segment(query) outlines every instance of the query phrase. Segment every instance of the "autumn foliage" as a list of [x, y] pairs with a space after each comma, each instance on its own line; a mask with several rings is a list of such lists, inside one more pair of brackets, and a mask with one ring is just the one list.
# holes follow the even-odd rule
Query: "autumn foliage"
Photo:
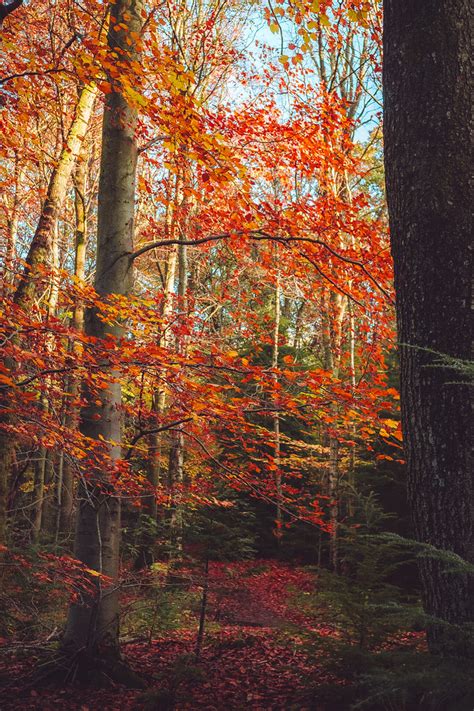
[[[392, 381], [394, 333], [392, 274], [379, 161], [380, 12], [374, 3], [283, 2], [262, 7], [236, 2], [138, 4], [140, 31], [129, 30], [136, 5], [39, 1], [11, 11], [2, 28], [0, 219], [3, 278], [1, 294], [1, 407], [3, 554], [15, 568], [34, 569], [38, 582], [61, 587], [59, 605], [89, 603], [110, 585], [131, 586], [148, 584], [154, 564], [164, 565], [169, 577], [185, 579], [188, 566], [208, 564], [210, 614], [230, 618], [249, 600], [248, 616], [272, 629], [280, 617], [296, 627], [312, 624], [284, 602], [292, 587], [308, 595], [314, 588], [314, 575], [268, 560], [265, 574], [251, 577], [240, 601], [223, 562], [230, 552], [209, 546], [215, 520], [230, 521], [237, 511], [261, 517], [249, 551], [233, 564], [231, 575], [245, 578], [254, 553], [276, 556], [302, 531], [319, 542], [319, 562], [340, 570], [339, 539], [360, 526], [356, 513], [357, 473], [362, 466], [403, 465], [396, 390]], [[108, 97], [117, 95], [137, 117], [136, 144], [137, 165], [132, 252], [109, 254], [127, 264], [133, 286], [125, 292], [97, 286], [98, 215], [102, 206], [101, 117]], [[72, 547], [74, 519], [91, 496], [107, 508], [107, 496], [120, 500], [124, 533], [117, 580]], [[272, 667], [274, 697], [294, 686], [293, 661], [312, 672], [298, 637], [276, 649], [264, 632], [246, 646], [245, 628], [240, 663], [251, 708], [272, 708], [267, 692], [253, 689], [247, 669], [257, 663]], [[189, 650], [191, 637], [160, 634], [145, 651], [132, 641], [126, 649], [132, 664], [146, 672]], [[107, 416], [121, 421], [116, 440], [90, 436], [87, 427]], [[91, 117], [72, 136], [87, 89]], [[221, 708], [228, 698], [219, 693], [211, 704], [204, 700], [178, 708]], [[40, 546], [39, 559], [22, 558], [16, 549], [33, 543]], [[220, 642], [225, 665], [228, 628], [224, 626]], [[91, 322], [105, 325], [101, 337], [92, 334]], [[107, 405], [120, 385], [119, 404]], [[306, 548], [298, 562], [314, 562]], [[239, 670], [232, 683], [243, 693]], [[113, 130], [125, 129], [118, 114]]]

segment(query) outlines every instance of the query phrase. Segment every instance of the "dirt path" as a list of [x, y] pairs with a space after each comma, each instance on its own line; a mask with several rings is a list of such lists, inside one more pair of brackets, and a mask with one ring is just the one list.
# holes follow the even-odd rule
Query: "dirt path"
[[[303, 711], [307, 709], [318, 711], [318, 707], [310, 704], [308, 690], [315, 681], [315, 662], [306, 653], [302, 639], [297, 634], [296, 623], [304, 621], [299, 610], [289, 605], [290, 591], [303, 590], [315, 584], [313, 580], [289, 567], [271, 562], [255, 574], [249, 565], [239, 564], [230, 569], [216, 567], [212, 572], [210, 601], [204, 643], [199, 663], [195, 661], [196, 624], [161, 635], [150, 643], [130, 643], [124, 645], [123, 651], [131, 666], [146, 679], [149, 687], [145, 693], [125, 689], [118, 684], [102, 690], [73, 688], [22, 690], [21, 676], [35, 664], [34, 656], [26, 662], [11, 663], [9, 692], [0, 699], [0, 708], [7, 711], [63, 709], [69, 711], [183, 711], [195, 709], [211, 711], [239, 711], [247, 708], [256, 711]], [[289, 624], [294, 632], [288, 632]]]

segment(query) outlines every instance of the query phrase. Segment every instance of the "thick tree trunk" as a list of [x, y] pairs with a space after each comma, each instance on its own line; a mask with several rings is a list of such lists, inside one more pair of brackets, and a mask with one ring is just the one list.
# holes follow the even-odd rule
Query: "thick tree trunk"
[[[470, 77], [471, 7], [469, 0], [443, 0], [434, 4], [421, 0], [385, 0], [384, 50], [385, 134], [386, 181], [395, 276], [401, 367], [401, 407], [408, 471], [408, 491], [417, 539], [453, 552], [474, 563], [474, 469], [472, 459], [472, 415], [468, 386], [460, 383], [467, 378], [451, 369], [434, 365], [435, 351], [459, 359], [471, 359], [472, 202], [470, 145], [471, 91]], [[472, 577], [445, 572], [439, 560], [424, 559], [420, 566], [426, 612], [456, 626], [474, 622], [474, 594]], [[464, 654], [467, 650], [456, 638], [455, 630], [433, 623], [428, 633], [431, 651], [448, 653], [454, 645]]]
[[[103, 586], [99, 582], [96, 597], [71, 605], [64, 640], [64, 648], [68, 651], [85, 652], [86, 657], [112, 661], [119, 657], [118, 636], [119, 629], [118, 576], [120, 537], [120, 501], [107, 470], [121, 457], [121, 391], [118, 372], [110, 372], [111, 381], [98, 400], [96, 394], [84, 391], [87, 404], [81, 414], [81, 430], [84, 435], [96, 441], [102, 439], [107, 445], [109, 461], [87, 473], [80, 485], [74, 555], [88, 567], [110, 577], [111, 584]], [[95, 288], [103, 298], [111, 294], [128, 294], [132, 286], [132, 268], [129, 255], [133, 250], [134, 210], [137, 155], [136, 131], [137, 111], [128, 105], [124, 96], [117, 91], [107, 95], [104, 108], [98, 213], [97, 258]], [[129, 33], [140, 33], [142, 0], [120, 0], [111, 6], [111, 11], [117, 22], [111, 23], [108, 39], [110, 48], [138, 61], [135, 39], [128, 45]], [[121, 325], [104, 324], [96, 310], [89, 310], [86, 316], [86, 334], [100, 340], [109, 335], [119, 339], [125, 331]]]

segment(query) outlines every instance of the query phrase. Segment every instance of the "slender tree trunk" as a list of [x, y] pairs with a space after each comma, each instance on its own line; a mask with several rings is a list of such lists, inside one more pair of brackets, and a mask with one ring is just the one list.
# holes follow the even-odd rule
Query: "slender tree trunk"
[[[436, 352], [464, 361], [472, 358], [472, 187], [471, 131], [472, 91], [471, 75], [472, 7], [469, 0], [441, 0], [435, 4], [419, 0], [385, 0], [384, 51], [385, 118], [384, 123], [386, 180], [397, 299], [397, 313], [400, 347], [402, 420], [408, 469], [408, 491], [416, 538], [444, 550], [453, 551], [472, 564], [474, 560], [474, 468], [472, 458], [472, 413], [469, 387], [462, 383], [467, 377], [449, 367], [436, 365]], [[474, 622], [474, 593], [472, 576], [448, 573], [438, 559], [424, 558], [420, 565], [425, 610], [432, 616], [461, 627]], [[434, 652], [467, 651], [452, 627], [434, 623], [429, 628], [429, 647]]]
[[14, 284], [15, 280], [16, 248], [19, 219], [20, 191], [24, 175], [24, 166], [20, 166], [20, 162], [17, 154], [15, 161], [15, 192], [10, 215], [7, 222], [8, 233], [7, 238], [7, 247], [5, 261], [5, 269], [3, 289], [10, 288]]
[[199, 662], [204, 638], [205, 624], [207, 608], [207, 604], [209, 585], [209, 556], [206, 552], [203, 587], [201, 600], [199, 624], [195, 652], [195, 658], [196, 662]]
[[[327, 290], [324, 309], [327, 315], [325, 321], [323, 339], [325, 368], [332, 371], [334, 377], [339, 378], [342, 349], [342, 331], [347, 302], [340, 294]], [[339, 513], [339, 482], [340, 478], [339, 445], [337, 437], [330, 431], [331, 427], [327, 427], [327, 444], [329, 448], [329, 454], [327, 480], [327, 493], [330, 505], [329, 516], [331, 526], [329, 536], [329, 560], [333, 570], [338, 571], [338, 535]], [[331, 406], [332, 428], [337, 426], [338, 407], [335, 402]]]
[[[156, 490], [162, 478], [163, 433], [151, 433], [148, 438], [147, 477], [152, 492], [142, 500], [142, 513], [154, 522], [157, 522], [158, 512], [156, 498]], [[172, 338], [169, 321], [173, 310], [173, 302], [178, 253], [177, 245], [173, 245], [170, 249], [167, 259], [163, 284], [162, 325], [158, 341], [160, 347], [165, 348], [170, 345]], [[166, 239], [175, 240], [178, 234], [177, 227], [176, 212], [181, 196], [181, 177], [177, 175], [174, 182], [173, 194], [169, 196], [166, 214]], [[153, 529], [145, 519], [145, 527], [140, 539], [138, 554], [134, 563], [135, 569], [139, 570], [153, 562], [153, 543], [156, 537]], [[166, 409], [167, 394], [165, 387], [159, 387], [152, 392], [152, 410], [160, 420]]]
[[[74, 197], [76, 228], [75, 233], [75, 263], [74, 274], [79, 283], [85, 279], [85, 272], [87, 241], [87, 214], [86, 205], [87, 183], [87, 172], [88, 164], [83, 150], [78, 159], [74, 177]], [[75, 480], [72, 461], [68, 458], [64, 458], [62, 469], [61, 485], [58, 489], [58, 515], [57, 534], [66, 534], [71, 531], [74, 501], [74, 488]], [[72, 372], [69, 381], [67, 404], [68, 409], [65, 419], [65, 425], [71, 429], [76, 429], [79, 421], [78, 409], [75, 403], [80, 395], [80, 383], [78, 377]], [[82, 301], [76, 297], [73, 313], [72, 325], [76, 331], [82, 332], [84, 328], [84, 307]], [[77, 341], [73, 345], [73, 352], [80, 356], [81, 345]]]
[[[273, 415], [274, 447], [275, 481], [277, 502], [276, 503], [276, 526], [275, 533], [278, 543], [281, 539], [282, 533], [282, 485], [281, 462], [280, 418], [277, 406], [278, 390], [275, 389], [274, 403], [275, 411]], [[281, 279], [280, 272], [277, 271], [275, 292], [273, 342], [272, 349], [272, 368], [277, 370], [279, 362], [279, 338], [281, 314]], [[275, 371], [274, 376], [275, 388], [277, 388], [278, 382], [278, 376]], [[276, 258], [278, 258], [278, 253], [276, 249]]]
[[[43, 469], [44, 475], [43, 497], [39, 504], [42, 510], [40, 518], [42, 531], [53, 536], [55, 529], [55, 511], [57, 487], [56, 469], [55, 465], [56, 461], [55, 454], [42, 447], [42, 455], [44, 459], [44, 465]], [[54, 318], [56, 315], [59, 296], [59, 279], [58, 275], [59, 265], [59, 240], [58, 223], [57, 220], [53, 228], [51, 244], [51, 256], [50, 260], [52, 269], [47, 305], [48, 309], [48, 318]], [[55, 340], [52, 333], [47, 338], [46, 347], [51, 353], [55, 346]], [[46, 396], [43, 401], [43, 410], [48, 413], [50, 405]], [[47, 375], [46, 382], [47, 391], [52, 384], [51, 377]]]
[[[172, 313], [174, 288], [178, 253], [177, 246], [173, 245], [170, 250], [166, 265], [162, 312], [162, 328], [158, 344], [165, 349], [170, 343], [171, 338], [168, 320]], [[161, 468], [160, 463], [162, 444], [162, 437], [159, 433], [150, 435], [149, 441], [148, 476], [151, 485], [155, 490], [161, 480]], [[174, 201], [168, 205], [167, 218], [167, 237], [172, 240], [177, 238], [176, 206], [179, 195], [179, 187], [180, 179], [177, 175]], [[163, 387], [153, 393], [153, 409], [159, 416], [164, 413], [166, 406], [166, 392]], [[156, 519], [157, 512], [155, 496], [148, 504], [149, 513]]]
[[[87, 404], [81, 413], [81, 430], [84, 435], [96, 441], [103, 439], [107, 447], [109, 460], [103, 467], [99, 464], [82, 479], [80, 487], [75, 540], [75, 556], [87, 566], [109, 577], [112, 583], [103, 585], [99, 582], [96, 596], [89, 598], [83, 605], [71, 604], [64, 639], [64, 648], [69, 651], [83, 651], [86, 657], [112, 662], [119, 659], [119, 605], [117, 588], [120, 545], [120, 500], [115, 492], [113, 482], [107, 472], [121, 456], [121, 390], [118, 371], [110, 372], [111, 381], [99, 399], [86, 388], [84, 394]], [[128, 294], [132, 286], [132, 265], [128, 255], [133, 251], [134, 209], [137, 155], [137, 144], [135, 134], [137, 123], [137, 110], [129, 105], [121, 93], [114, 91], [106, 96], [103, 121], [98, 214], [97, 257], [95, 287], [100, 296], [105, 298], [111, 294]], [[139, 59], [136, 39], [132, 39], [129, 46], [130, 33], [140, 33], [142, 0], [120, 0], [111, 6], [111, 12], [118, 23], [111, 23], [108, 36], [109, 48], [134, 61]], [[108, 336], [119, 338], [124, 335], [124, 327], [118, 324], [105, 324], [95, 309], [86, 312], [86, 335], [101, 339]]]
[[38, 453], [38, 458], [35, 463], [34, 480], [34, 485], [32, 494], [33, 502], [33, 514], [31, 522], [31, 540], [37, 544], [41, 532], [43, 509], [45, 478], [46, 461], [47, 453], [45, 449], [41, 448]]
[[[182, 557], [183, 535], [183, 509], [181, 501], [181, 491], [184, 480], [184, 435], [182, 430], [183, 426], [179, 425], [176, 431], [171, 433], [171, 447], [169, 457], [169, 465], [168, 476], [172, 499], [170, 521], [170, 551], [169, 568], [171, 572], [169, 579], [173, 580], [173, 569], [176, 563], [180, 561]], [[178, 251], [178, 304], [185, 317], [187, 313], [186, 300], [188, 281], [188, 267], [187, 246], [180, 243]], [[178, 348], [184, 353], [186, 349], [186, 344], [184, 339], [178, 344]]]
[[[356, 364], [355, 360], [356, 346], [356, 326], [353, 306], [352, 301], [348, 299], [347, 304], [347, 308], [349, 315], [349, 347], [350, 369], [350, 378], [352, 395], [355, 396], [356, 390]], [[347, 508], [349, 516], [353, 518], [354, 512], [354, 496], [356, 457], [356, 449], [354, 444], [350, 447], [348, 479], [350, 489], [347, 498]], [[351, 432], [353, 441], [355, 442], [356, 434], [356, 429], [355, 424], [351, 424]]]
[[[70, 128], [66, 144], [62, 151], [58, 162], [51, 175], [46, 198], [34, 236], [26, 260], [27, 266], [20, 280], [14, 296], [14, 303], [25, 310], [31, 307], [39, 286], [38, 281], [39, 270], [48, 260], [51, 255], [52, 238], [58, 215], [66, 197], [69, 180], [90, 121], [97, 90], [96, 85], [88, 85], [83, 90], [78, 101], [74, 118]], [[8, 494], [8, 481], [14, 456], [16, 442], [12, 434], [0, 428], [0, 543], [5, 542], [6, 530], [6, 502]], [[0, 390], [0, 425], [11, 425], [12, 414], [9, 409], [10, 385], [4, 385]], [[13, 373], [15, 364], [7, 359], [6, 368]]]
[[33, 301], [38, 289], [37, 281], [39, 268], [48, 262], [51, 255], [53, 234], [60, 211], [66, 197], [70, 178], [88, 128], [98, 90], [94, 83], [84, 87], [79, 97], [73, 121], [69, 130], [68, 137], [57, 164], [51, 175], [46, 198], [41, 214], [26, 260], [27, 266], [20, 280], [15, 296], [15, 303], [26, 309]]

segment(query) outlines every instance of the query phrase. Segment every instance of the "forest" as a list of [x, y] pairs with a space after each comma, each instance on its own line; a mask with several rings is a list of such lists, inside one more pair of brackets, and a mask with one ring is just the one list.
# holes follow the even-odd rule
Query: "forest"
[[472, 9], [468, 0], [7, 0], [0, 0], [0, 708], [8, 711], [64, 709], [74, 711], [241, 711], [472, 711], [474, 704], [474, 470], [472, 458], [472, 76]]

